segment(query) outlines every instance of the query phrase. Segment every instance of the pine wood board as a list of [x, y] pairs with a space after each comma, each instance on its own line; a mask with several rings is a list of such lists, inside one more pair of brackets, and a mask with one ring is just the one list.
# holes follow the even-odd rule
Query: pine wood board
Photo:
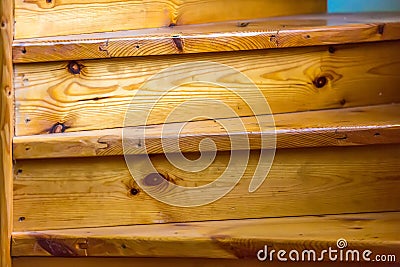
[[13, 44], [13, 62], [18, 63], [73, 60], [156, 55], [181, 54], [248, 50], [323, 45], [332, 45], [333, 51], [336, 45], [340, 44], [396, 40], [400, 39], [400, 13], [355, 13], [353, 14], [323, 14], [301, 15], [273, 18], [254, 19], [194, 25], [188, 25], [138, 30], [69, 35], [22, 39], [15, 40]]
[[[316, 216], [219, 221], [150, 225], [122, 226], [113, 227], [48, 230], [33, 232], [13, 232], [13, 256], [44, 256], [67, 257], [99, 257], [103, 256], [114, 257], [185, 257], [194, 258], [257, 259], [257, 252], [267, 244], [269, 253], [272, 249], [278, 251], [282, 249], [287, 251], [294, 250], [299, 251], [301, 256], [302, 250], [315, 250], [318, 259], [322, 250], [331, 247], [338, 250], [336, 242], [340, 239], [345, 239], [348, 246], [343, 251], [350, 249], [362, 251], [368, 249], [372, 251], [374, 256], [381, 253], [398, 256], [400, 252], [400, 232], [398, 228], [400, 220], [400, 212], [389, 212], [385, 213], [375, 213]], [[272, 263], [269, 260], [263, 264]]]
[[[266, 179], [259, 189], [253, 193], [248, 193], [249, 183], [258, 162], [259, 151], [255, 150], [251, 152], [249, 162], [244, 162], [246, 169], [244, 175], [232, 191], [218, 201], [194, 209], [169, 206], [152, 198], [138, 187], [128, 170], [123, 157], [101, 157], [54, 159], [17, 160], [15, 168], [14, 189], [14, 231], [31, 231], [49, 229], [55, 229], [177, 222], [289, 216], [312, 215], [365, 212], [398, 211], [400, 181], [399, 176], [399, 166], [400, 152], [399, 145], [372, 145], [374, 146], [283, 149], [277, 151], [272, 167]], [[172, 165], [164, 155], [152, 155], [151, 159], [157, 172], [173, 183], [187, 187], [199, 186], [212, 182], [226, 170], [237, 176], [237, 170], [226, 168], [230, 158], [230, 152], [219, 152], [211, 165], [202, 171], [192, 173], [183, 171]], [[197, 158], [198, 154], [186, 154], [189, 159]], [[183, 204], [188, 199], [182, 199]]]
[[12, 224], [12, 192], [13, 188], [12, 181], [13, 174], [12, 167], [12, 141], [14, 130], [14, 113], [13, 100], [14, 96], [13, 87], [12, 45], [13, 35], [13, 8], [14, 4], [12, 0], [1, 0], [0, 3], [0, 89], [0, 267], [11, 267], [11, 260], [10, 251]]
[[171, 25], [182, 25], [223, 21], [230, 20], [258, 18], [275, 16], [326, 12], [326, 0], [304, 0], [300, 3], [296, 0], [281, 1], [277, 0], [254, 0], [250, 1], [232, 0], [162, 0], [158, 1], [152, 0], [105, 0], [101, 1], [87, 0], [67, 0], [59, 1], [51, 0], [47, 1], [31, 0], [27, 1], [21, 0], [15, 0], [15, 39], [75, 34], [138, 29], [160, 27], [165, 27]]
[[[61, 62], [26, 64], [17, 64], [15, 68], [16, 136], [46, 134], [57, 123], [63, 123], [67, 128], [66, 132], [106, 129], [128, 126], [136, 126], [140, 123], [133, 120], [128, 124], [123, 124], [126, 111], [130, 103], [134, 107], [131, 113], [139, 118], [146, 117], [150, 106], [147, 102], [155, 94], [161, 94], [167, 90], [163, 81], [153, 84], [151, 90], [140, 90], [141, 94], [133, 97], [148, 79], [158, 72], [175, 65], [199, 61], [221, 63], [234, 68], [240, 72], [227, 76], [217, 68], [199, 67], [173, 69], [168, 77], [176, 84], [187, 83], [183, 86], [179, 86], [160, 100], [150, 114], [147, 125], [164, 123], [168, 114], [185, 101], [206, 98], [221, 101], [234, 110], [238, 116], [266, 115], [254, 114], [245, 101], [227, 88], [247, 88], [250, 84], [240, 80], [243, 73], [256, 85], [267, 100], [273, 113], [279, 113], [384, 104], [400, 101], [400, 95], [395, 85], [400, 83], [400, 58], [398, 54], [399, 41], [390, 41], [377, 43], [338, 46], [334, 53], [329, 52], [329, 47], [324, 46], [316, 47], [201, 54], [174, 56], [137, 57], [133, 58], [79, 61], [81, 68], [79, 75], [70, 73], [67, 66], [70, 62]], [[208, 105], [202, 102], [190, 107], [185, 115], [200, 116]], [[220, 82], [219, 86], [199, 84], [197, 79], [206, 79], [211, 70], [213, 77]], [[255, 92], [248, 97], [247, 102], [260, 101], [260, 96]], [[232, 114], [221, 111], [218, 118], [231, 118]], [[176, 118], [172, 122], [182, 122], [188, 120]], [[324, 82], [317, 86], [319, 80]]]
[[[13, 266], [18, 267], [30, 267], [33, 265], [43, 267], [110, 267], [108, 266], [123, 267], [139, 266], [144, 267], [168, 267], [172, 266], [185, 267], [213, 266], [226, 267], [240, 267], [244, 266], [255, 267], [262, 267], [266, 265], [266, 263], [251, 259], [243, 259], [239, 260], [233, 259], [210, 259], [188, 258], [123, 258], [119, 257], [115, 258], [93, 257], [73, 258], [50, 257], [15, 257], [13, 260]], [[298, 262], [293, 263], [291, 262], [272, 262], [267, 264], [268, 266], [279, 267], [293, 267], [300, 266]], [[307, 266], [313, 267], [330, 266], [342, 266], [344, 263], [331, 262], [315, 263], [311, 262], [307, 262]], [[374, 266], [395, 267], [397, 264], [383, 263], [368, 264]], [[346, 262], [346, 266], [351, 267], [361, 267], [363, 263]]]
[[[178, 140], [181, 152], [194, 152], [199, 151], [199, 142], [205, 138], [211, 138], [217, 147], [202, 147], [203, 151], [227, 151], [231, 149], [230, 138], [232, 134], [247, 136], [250, 149], [261, 149], [261, 136], [267, 138], [276, 134], [276, 148], [290, 148], [336, 146], [352, 146], [378, 144], [400, 143], [400, 104], [390, 104], [364, 107], [278, 114], [274, 115], [275, 129], [261, 129], [257, 121], [266, 121], [265, 119], [254, 117], [246, 117], [240, 118], [246, 128], [246, 132], [237, 131], [229, 133], [219, 125], [225, 126], [236, 123], [236, 119], [222, 119], [217, 122], [213, 120], [195, 121], [184, 123], [171, 123], [167, 130], [163, 129], [164, 125], [156, 125], [146, 127], [144, 140], [142, 136], [143, 127], [131, 127], [129, 141], [132, 145], [128, 152], [132, 154], [152, 154], [170, 152], [177, 152], [164, 141]], [[122, 144], [123, 128], [112, 129], [27, 136], [14, 137], [13, 144], [14, 158], [18, 159], [84, 157], [122, 155], [124, 151]], [[242, 149], [246, 149], [246, 143]]]

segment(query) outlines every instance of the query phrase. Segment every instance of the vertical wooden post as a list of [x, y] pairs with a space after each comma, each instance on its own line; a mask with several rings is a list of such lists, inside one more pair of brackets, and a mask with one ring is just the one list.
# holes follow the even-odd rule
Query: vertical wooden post
[[11, 257], [10, 253], [12, 222], [12, 179], [13, 174], [12, 167], [12, 140], [14, 131], [13, 118], [13, 81], [12, 77], [13, 73], [12, 56], [13, 24], [14, 24], [13, 11], [13, 0], [0, 0], [0, 14], [1, 18], [0, 27], [0, 82], [1, 86], [0, 91], [0, 176], [0, 267], [11, 267]]

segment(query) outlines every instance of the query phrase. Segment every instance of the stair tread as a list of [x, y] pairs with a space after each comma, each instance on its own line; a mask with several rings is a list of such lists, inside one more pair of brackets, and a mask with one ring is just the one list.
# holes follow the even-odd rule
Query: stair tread
[[258, 251], [268, 244], [268, 249], [278, 249], [292, 250], [313, 249], [318, 252], [329, 247], [337, 249], [337, 240], [342, 238], [347, 241], [348, 249], [370, 250], [374, 253], [399, 254], [400, 248], [398, 226], [400, 219], [400, 212], [382, 212], [378, 213], [368, 213], [333, 215], [289, 217], [217, 221], [165, 224], [123, 226], [113, 227], [50, 230], [31, 232], [14, 232], [12, 236], [12, 256], [93, 256], [152, 257], [192, 257], [215, 258], [255, 258]]
[[[380, 144], [400, 143], [400, 104], [386, 104], [373, 106], [277, 114], [274, 115], [275, 127], [278, 148], [314, 147], [329, 146], [348, 146]], [[123, 155], [122, 142], [122, 128], [109, 129], [26, 136], [16, 136], [13, 140], [14, 158], [19, 159], [62, 157], [75, 157]], [[140, 147], [136, 147], [129, 153], [138, 154], [148, 154], [163, 153], [165, 148], [169, 152], [174, 152], [167, 146], [162, 146], [161, 141], [179, 139], [181, 152], [194, 152], [199, 150], [199, 142], [206, 137], [210, 138], [215, 142], [217, 151], [227, 151], [231, 150], [229, 135], [219, 125], [228, 125], [238, 121], [231, 119], [222, 119], [217, 122], [213, 120], [195, 121], [184, 123], [171, 123], [167, 130], [163, 130], [163, 124], [147, 126], [145, 134], [145, 140], [142, 141], [143, 127], [129, 127], [131, 144], [142, 143]], [[260, 134], [266, 135], [273, 134], [271, 128], [260, 129], [257, 123], [257, 118], [261, 121], [268, 114], [263, 116], [241, 117], [247, 132], [234, 132], [234, 134], [247, 135], [251, 149], [261, 149]], [[212, 148], [204, 148], [204, 150], [215, 150]]]
[[326, 14], [317, 14], [236, 21], [220, 22], [216, 23], [155, 28], [140, 30], [121, 31], [25, 39], [14, 40], [13, 47], [13, 63], [35, 62], [123, 57], [174, 54], [248, 50], [323, 45], [331, 45], [349, 43], [394, 40], [400, 39], [400, 12], [383, 13]]

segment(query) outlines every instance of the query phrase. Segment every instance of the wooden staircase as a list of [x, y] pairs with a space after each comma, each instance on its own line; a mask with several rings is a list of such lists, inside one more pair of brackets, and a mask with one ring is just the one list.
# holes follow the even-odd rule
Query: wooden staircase
[[[0, 194], [1, 242], [0, 267], [47, 266], [228, 266], [296, 266], [296, 262], [264, 262], [256, 259], [260, 250], [320, 250], [338, 247], [338, 239], [346, 239], [348, 249], [373, 252], [371, 258], [380, 255], [397, 257], [374, 265], [396, 266], [400, 260], [400, 95], [397, 88], [400, 81], [400, 13], [326, 14], [326, 0], [291, 1], [262, 0], [244, 1], [202, 0], [152, 1], [115, 1], [1, 0], [2, 21], [1, 144], [2, 152]], [[195, 207], [174, 206], [158, 201], [133, 177], [123, 154], [130, 152], [138, 166], [146, 163], [142, 155], [148, 155], [156, 172], [144, 176], [154, 179], [150, 187], [171, 195], [183, 204], [190, 201], [186, 195], [175, 194], [170, 185], [197, 187], [212, 183], [225, 172], [234, 180], [238, 174], [236, 167], [244, 167], [241, 179], [227, 195], [213, 202]], [[203, 139], [213, 140], [214, 145], [205, 145], [202, 150], [216, 153], [211, 165], [196, 172], [185, 171], [172, 163], [168, 155], [181, 151], [191, 161], [199, 158]], [[249, 186], [258, 167], [265, 137], [274, 139], [275, 157], [266, 179], [257, 190], [249, 193]], [[230, 129], [237, 125], [238, 117], [244, 128], [233, 133], [249, 141], [240, 148], [249, 151], [249, 159], [229, 169], [232, 149]], [[201, 118], [202, 112], [213, 108], [204, 99], [219, 101], [234, 110], [235, 116], [221, 110], [216, 118]], [[259, 103], [260, 95], [266, 99], [273, 115], [274, 127], [259, 124], [270, 119], [272, 114], [252, 110], [248, 103]], [[251, 88], [239, 75], [243, 75], [256, 85], [260, 94], [250, 92], [245, 101], [228, 87]], [[333, 261], [325, 256], [318, 262], [302, 263], [312, 266], [340, 265], [360, 266], [360, 262]], [[189, 120], [184, 115], [168, 120], [168, 114], [193, 99], [198, 100], [183, 113], [194, 118]], [[200, 69], [192, 62], [211, 62], [236, 70], [229, 74], [223, 69]], [[153, 108], [151, 98], [166, 91], [166, 81], [178, 86]], [[151, 110], [146, 125], [135, 119], [126, 120], [127, 109], [139, 119]], [[196, 78], [212, 76], [219, 84], [198, 84]], [[164, 70], [171, 70], [147, 88], [146, 83]], [[124, 141], [135, 146], [127, 152]]]

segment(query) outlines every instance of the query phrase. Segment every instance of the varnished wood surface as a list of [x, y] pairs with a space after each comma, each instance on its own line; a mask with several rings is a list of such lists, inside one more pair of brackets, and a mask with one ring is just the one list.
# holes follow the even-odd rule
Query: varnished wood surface
[[230, 20], [260, 18], [266, 17], [299, 14], [322, 13], [326, 11], [326, 0], [304, 0], [300, 3], [296, 0], [254, 0], [250, 1], [232, 0], [116, 0], [109, 1], [79, 0], [65, 0], [61, 1], [51, 0], [47, 1], [39, 0], [15, 0], [15, 33], [16, 39], [24, 38], [76, 34], [137, 29], [160, 27], [166, 27], [170, 25], [182, 25], [223, 21]]
[[[210, 259], [188, 258], [120, 258], [89, 257], [79, 258], [43, 257], [17, 257], [13, 259], [13, 266], [18, 267], [30, 267], [34, 266], [47, 267], [108, 267], [112, 266], [119, 267], [130, 267], [134, 266], [149, 267], [172, 267], [170, 266], [185, 267], [240, 267], [246, 266], [253, 267], [265, 267], [266, 265], [276, 267], [294, 267], [299, 266], [300, 263], [296, 262], [271, 262], [267, 263], [252, 259], [243, 259], [239, 260], [233, 259]], [[313, 262], [307, 262], [306, 265], [311, 267], [338, 266], [343, 266], [343, 263], [333, 262], [322, 262], [317, 263]], [[397, 266], [396, 263], [375, 263], [367, 265], [377, 267], [375, 266], [393, 267]], [[365, 263], [349, 262], [345, 262], [346, 266], [351, 267], [360, 267], [365, 266]]]
[[12, 179], [13, 175], [12, 156], [12, 140], [14, 131], [13, 92], [13, 76], [12, 53], [11, 47], [13, 38], [13, 12], [14, 2], [11, 0], [0, 0], [0, 90], [0, 267], [11, 267], [10, 246], [11, 242], [12, 220], [12, 193], [13, 189]]
[[[140, 30], [83, 34], [15, 40], [13, 46], [13, 59], [15, 63], [88, 59], [154, 55], [179, 54], [247, 50], [322, 45], [334, 45], [346, 43], [366, 42], [396, 40], [400, 39], [400, 13], [358, 13], [348, 14], [300, 15], [289, 17], [243, 20], [200, 25], [179, 26]], [[182, 45], [177, 46], [177, 41]]]
[[[317, 217], [313, 216], [241, 220], [150, 225], [124, 226], [115, 227], [71, 229], [33, 232], [13, 232], [13, 256], [44, 256], [73, 257], [92, 256], [125, 257], [167, 257], [220, 258], [235, 259], [250, 258], [257, 259], [257, 252], [267, 244], [269, 251], [283, 249], [289, 251], [294, 249], [300, 252], [305, 249], [314, 250], [319, 258], [321, 250], [331, 248], [338, 249], [336, 242], [339, 238], [344, 238], [349, 246], [345, 249], [371, 250], [375, 255], [381, 253], [400, 255], [400, 232], [398, 228], [400, 221], [400, 212], [395, 212], [382, 213], [331, 215]], [[269, 260], [263, 264], [270, 264]]]
[[[232, 119], [223, 119], [216, 122], [212, 120], [198, 121], [193, 121], [186, 123], [172, 123], [168, 130], [163, 129], [164, 125], [157, 125], [146, 127], [144, 140], [142, 136], [143, 127], [131, 127], [129, 141], [132, 145], [128, 152], [133, 154], [174, 152], [172, 147], [162, 146], [162, 140], [178, 140], [181, 152], [195, 152], [199, 150], [199, 142], [205, 138], [211, 138], [216, 145], [216, 149], [220, 151], [230, 150], [230, 135], [234, 134], [247, 135], [251, 149], [261, 149], [260, 137], [276, 134], [277, 138], [276, 148], [285, 148], [331, 146], [349, 146], [379, 144], [400, 143], [400, 104], [388, 104], [355, 108], [339, 109], [293, 113], [278, 114], [274, 116], [276, 130], [268, 129], [261, 130], [256, 117], [246, 117], [240, 118], [246, 128], [247, 132], [232, 132], [228, 133], [219, 125], [230, 125], [237, 121]], [[14, 158], [19, 159], [77, 157], [99, 156], [122, 155], [124, 151], [122, 147], [122, 138], [123, 128], [52, 134], [15, 137], [13, 141]], [[211, 147], [202, 147], [203, 151], [216, 150]], [[259, 118], [259, 122], [266, 120]]]
[[[216, 202], [195, 208], [182, 208], [167, 205], [147, 195], [135, 182], [128, 170], [123, 157], [101, 157], [54, 159], [17, 160], [15, 167], [14, 190], [14, 231], [31, 231], [49, 229], [112, 226], [122, 225], [250, 218], [328, 214], [389, 211], [398, 211], [400, 180], [399, 173], [400, 145], [375, 145], [373, 146], [314, 148], [302, 149], [285, 149], [277, 150], [272, 167], [266, 179], [259, 189], [252, 193], [248, 193], [249, 183], [258, 164], [259, 151], [252, 151], [248, 162], [238, 163], [236, 167], [246, 166], [246, 171], [241, 179], [231, 192]], [[178, 185], [190, 187], [200, 186], [214, 181], [225, 171], [233, 177], [238, 175], [237, 168], [226, 168], [230, 158], [230, 152], [219, 152], [210, 166], [199, 172], [184, 171], [171, 164], [164, 155], [152, 155], [151, 160], [157, 172], [170, 181]], [[158, 188], [166, 194], [170, 188], [161, 184]], [[195, 153], [185, 155], [190, 159], [196, 159], [199, 155]], [[176, 199], [184, 204], [188, 201], [177, 194]], [[134, 164], [143, 165], [142, 159], [138, 159]]]
[[[398, 54], [399, 41], [337, 46], [335, 51], [330, 50], [327, 46], [219, 53], [209, 53], [175, 56], [136, 57], [132, 58], [78, 61], [80, 73], [74, 74], [68, 70], [69, 62], [60, 62], [25, 64], [15, 65], [16, 129], [16, 136], [43, 134], [49, 133], [50, 129], [58, 123], [64, 123], [67, 132], [106, 129], [122, 127], [126, 111], [130, 102], [133, 108], [130, 114], [139, 118], [146, 117], [151, 104], [147, 104], [153, 95], [166, 92], [164, 80], [160, 80], [151, 86], [155, 88], [141, 90], [141, 94], [134, 96], [150, 77], [166, 68], [180, 64], [199, 61], [220, 63], [235, 68], [238, 72], [226, 74], [215, 67], [212, 68], [213, 74], [219, 85], [214, 87], [209, 84], [198, 84], [199, 79], [209, 79], [210, 66], [177, 68], [166, 75], [174, 85], [187, 84], [178, 87], [163, 97], [152, 110], [146, 125], [164, 123], [168, 114], [178, 106], [186, 101], [207, 98], [221, 101], [234, 110], [237, 116], [264, 115], [253, 114], [246, 102], [258, 102], [262, 100], [256, 92], [245, 100], [226, 88], [244, 87], [249, 86], [249, 81], [242, 81], [240, 72], [251, 79], [268, 101], [273, 113], [279, 113], [360, 106], [400, 102], [400, 97], [396, 85], [400, 83], [400, 58]], [[208, 103], [199, 101], [188, 109], [185, 115], [201, 116], [205, 108], [209, 107]], [[230, 118], [233, 114], [220, 111], [217, 118]], [[140, 120], [131, 120], [126, 126], [137, 126]], [[178, 117], [170, 122], [178, 122], [187, 121]]]

